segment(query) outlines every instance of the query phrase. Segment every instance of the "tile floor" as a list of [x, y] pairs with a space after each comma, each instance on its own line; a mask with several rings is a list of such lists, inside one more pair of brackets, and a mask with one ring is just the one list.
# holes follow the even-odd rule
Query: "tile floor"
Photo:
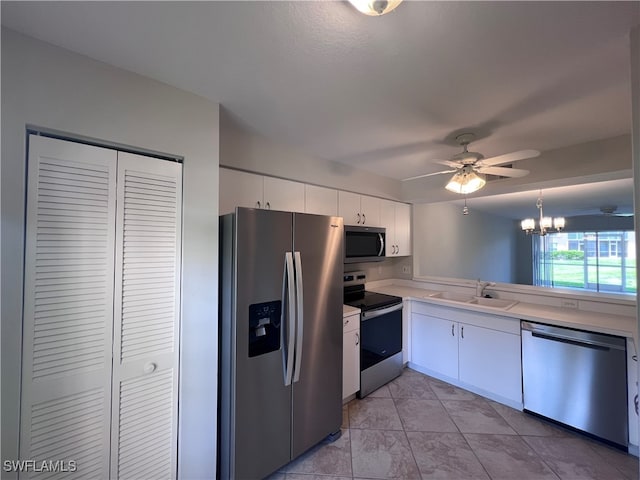
[[324, 443], [314, 448], [273, 475], [267, 480], [411, 479], [599, 479], [637, 479], [639, 470], [637, 458], [533, 417], [406, 368], [401, 376], [364, 399], [350, 401], [343, 409], [342, 436], [333, 443]]

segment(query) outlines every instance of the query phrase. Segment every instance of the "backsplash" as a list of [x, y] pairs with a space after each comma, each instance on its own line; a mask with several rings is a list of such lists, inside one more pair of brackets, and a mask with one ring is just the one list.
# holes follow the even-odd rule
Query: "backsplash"
[[403, 279], [412, 280], [413, 256], [407, 257], [397, 257], [387, 258], [380, 262], [370, 262], [346, 264], [344, 270], [345, 272], [356, 271], [364, 271], [366, 274], [367, 282], [388, 279]]

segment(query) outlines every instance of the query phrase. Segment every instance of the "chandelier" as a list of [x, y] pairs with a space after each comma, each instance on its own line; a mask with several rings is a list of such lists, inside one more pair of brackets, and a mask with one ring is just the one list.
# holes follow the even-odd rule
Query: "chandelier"
[[536, 221], [532, 218], [528, 218], [521, 221], [521, 229], [528, 235], [533, 234], [543, 236], [549, 233], [556, 233], [562, 231], [565, 225], [565, 221], [564, 217], [557, 217], [552, 219], [552, 217], [546, 217], [543, 215], [543, 211], [542, 192], [535, 203], [539, 211], [539, 217], [538, 228], [536, 228]]
[[348, 0], [360, 12], [370, 16], [379, 16], [392, 11], [400, 4], [402, 0]]

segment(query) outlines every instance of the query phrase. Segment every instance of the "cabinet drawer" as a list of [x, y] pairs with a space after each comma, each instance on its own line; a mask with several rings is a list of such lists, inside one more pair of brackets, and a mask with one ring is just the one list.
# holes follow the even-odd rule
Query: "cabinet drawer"
[[360, 328], [360, 317], [359, 313], [354, 315], [350, 315], [343, 318], [343, 334]]

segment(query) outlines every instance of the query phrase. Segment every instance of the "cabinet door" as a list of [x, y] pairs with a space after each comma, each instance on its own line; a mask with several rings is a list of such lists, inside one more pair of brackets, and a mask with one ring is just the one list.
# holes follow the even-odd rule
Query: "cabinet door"
[[111, 447], [111, 478], [176, 478], [177, 450], [178, 347], [179, 343], [180, 279], [182, 172], [181, 164], [120, 152], [118, 158], [115, 267], [114, 326]]
[[[82, 477], [109, 478], [109, 422], [111, 407], [111, 358], [113, 315], [114, 231], [116, 204], [116, 151], [39, 136], [29, 135], [28, 191], [25, 243], [23, 345], [20, 435], [20, 458], [35, 460], [39, 465], [42, 460], [76, 460]], [[20, 474], [20, 478], [28, 478], [30, 474]]]
[[314, 214], [334, 216], [338, 216], [338, 194], [337, 190], [311, 185], [305, 185], [305, 212]]
[[492, 393], [517, 402], [522, 402], [521, 361], [521, 347], [520, 336], [508, 333], [460, 323], [459, 346], [459, 377], [460, 381]]
[[258, 208], [262, 208], [263, 204], [263, 176], [224, 168], [219, 168], [219, 211], [220, 215], [234, 212], [236, 207]]
[[357, 392], [360, 388], [360, 362], [359, 358], [360, 346], [359, 347], [360, 340], [359, 336], [360, 332], [359, 328], [343, 333], [343, 391], [342, 395], [344, 399]]
[[411, 206], [403, 203], [395, 203], [395, 243], [397, 247], [396, 249], [397, 253], [396, 256], [407, 256], [411, 255]]
[[386, 228], [386, 247], [385, 249], [387, 258], [397, 256], [397, 252], [398, 250], [396, 240], [395, 217], [395, 202], [385, 200], [381, 200], [380, 205], [380, 226]]
[[378, 198], [364, 195], [361, 198], [361, 207], [362, 223], [366, 226], [373, 226], [377, 227], [382, 226], [380, 220], [380, 216], [381, 206], [382, 200]]
[[263, 208], [274, 210], [305, 213], [305, 191], [303, 183], [270, 177], [264, 177], [264, 201]]
[[338, 215], [344, 217], [344, 225], [358, 225], [362, 224], [362, 217], [360, 211], [360, 195], [349, 192], [339, 191], [338, 194]]
[[458, 349], [457, 326], [455, 322], [421, 314], [413, 313], [411, 321], [411, 352], [412, 362], [441, 375], [455, 379], [458, 379]]

